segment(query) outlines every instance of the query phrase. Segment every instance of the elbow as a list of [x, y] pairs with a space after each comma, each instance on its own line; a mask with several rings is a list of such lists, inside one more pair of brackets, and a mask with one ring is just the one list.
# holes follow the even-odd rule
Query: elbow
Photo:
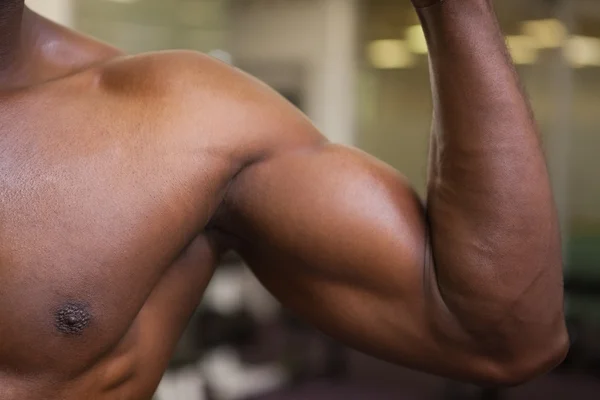
[[542, 338], [533, 338], [530, 346], [521, 346], [510, 353], [513, 354], [508, 362], [506, 358], [489, 360], [486, 372], [482, 377], [485, 385], [490, 385], [496, 387], [509, 387], [521, 385], [551, 371], [563, 362], [567, 355], [570, 345], [568, 334], [565, 327], [561, 327], [558, 331]]

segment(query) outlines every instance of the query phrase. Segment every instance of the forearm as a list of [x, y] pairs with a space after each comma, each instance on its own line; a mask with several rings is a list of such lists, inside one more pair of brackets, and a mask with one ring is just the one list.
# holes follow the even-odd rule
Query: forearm
[[512, 352], [530, 348], [533, 340], [542, 345], [544, 337], [556, 337], [550, 330], [562, 330], [562, 265], [558, 224], [545, 162], [534, 120], [509, 57], [489, 0], [446, 0], [441, 3], [419, 10], [429, 43], [434, 104], [433, 146], [427, 210], [431, 229], [432, 254], [435, 265], [435, 282], [445, 305], [468, 334], [488, 340], [498, 352], [510, 357]]

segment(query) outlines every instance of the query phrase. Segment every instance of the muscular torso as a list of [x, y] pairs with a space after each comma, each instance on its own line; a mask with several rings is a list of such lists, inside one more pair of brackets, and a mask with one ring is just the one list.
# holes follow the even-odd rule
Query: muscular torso
[[241, 161], [234, 156], [235, 144], [229, 148], [218, 146], [228, 132], [212, 132], [209, 128], [191, 133], [184, 119], [177, 119], [182, 107], [170, 101], [165, 88], [143, 79], [144, 71], [137, 71], [139, 82], [122, 70], [136, 74], [136, 60], [113, 60], [116, 67], [94, 67], [39, 86], [2, 93], [0, 100], [0, 278], [0, 399], [149, 398], [168, 360], [170, 352], [208, 282], [216, 262], [218, 245], [206, 229]]
[[287, 307], [322, 331], [353, 347], [396, 363], [455, 378], [511, 385], [535, 376], [562, 361], [568, 344], [564, 323], [559, 232], [544, 160], [533, 120], [519, 87], [488, 0], [460, 2], [445, 2], [419, 11], [430, 41], [435, 112], [431, 176], [426, 210], [399, 172], [359, 151], [329, 143], [305, 117], [273, 91], [233, 69], [194, 52], [174, 52], [125, 57], [113, 49], [60, 28], [29, 13], [12, 8], [15, 24], [0, 26], [1, 32], [21, 32], [18, 43], [5, 35], [0, 67], [0, 400], [150, 399], [180, 334], [200, 300], [222, 250], [230, 246], [241, 255], [261, 282]]

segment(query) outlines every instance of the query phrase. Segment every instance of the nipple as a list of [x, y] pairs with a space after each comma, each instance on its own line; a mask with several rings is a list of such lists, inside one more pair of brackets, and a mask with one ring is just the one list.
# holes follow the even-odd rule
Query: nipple
[[91, 318], [91, 316], [87, 306], [81, 304], [69, 303], [60, 308], [55, 314], [55, 326], [62, 333], [70, 335], [77, 335], [81, 334], [89, 323]]

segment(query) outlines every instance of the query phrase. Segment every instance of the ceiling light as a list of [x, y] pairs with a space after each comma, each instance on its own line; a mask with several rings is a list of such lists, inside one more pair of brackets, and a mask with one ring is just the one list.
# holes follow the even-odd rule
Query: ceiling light
[[543, 20], [526, 21], [522, 25], [523, 33], [533, 38], [537, 47], [543, 49], [559, 48], [563, 46], [568, 35], [568, 30], [562, 22], [556, 19], [547, 19]]
[[370, 43], [367, 50], [369, 60], [374, 67], [380, 69], [395, 69], [408, 68], [414, 64], [414, 60], [413, 56], [410, 52], [407, 43], [402, 40], [378, 40]]
[[600, 67], [600, 39], [592, 37], [578, 36], [574, 36], [568, 40], [564, 50], [564, 55], [568, 63], [575, 68], [580, 68], [592, 66], [596, 66]]

